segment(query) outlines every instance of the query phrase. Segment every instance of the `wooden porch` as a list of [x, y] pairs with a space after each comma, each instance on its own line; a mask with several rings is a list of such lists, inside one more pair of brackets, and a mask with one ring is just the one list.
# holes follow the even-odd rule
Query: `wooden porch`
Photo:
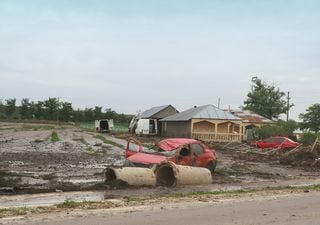
[[242, 142], [243, 136], [242, 129], [243, 131], [242, 120], [232, 120], [234, 121], [226, 120], [218, 120], [198, 119], [193, 119], [191, 125], [191, 137], [194, 139], [201, 140], [207, 142]]

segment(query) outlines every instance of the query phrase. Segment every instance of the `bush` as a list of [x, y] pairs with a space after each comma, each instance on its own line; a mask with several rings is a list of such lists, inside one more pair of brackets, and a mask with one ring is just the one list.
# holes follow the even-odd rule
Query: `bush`
[[305, 145], [312, 145], [315, 141], [318, 136], [319, 135], [313, 132], [307, 131], [305, 132], [303, 132], [299, 140], [299, 141]]
[[56, 142], [60, 140], [58, 135], [57, 132], [53, 131], [51, 135], [51, 140], [52, 142]]
[[298, 128], [298, 124], [294, 121], [293, 120], [289, 120], [288, 122], [280, 120], [273, 125], [266, 125], [259, 128], [256, 128], [254, 131], [257, 136], [262, 139], [274, 136], [281, 136], [288, 137], [293, 140], [297, 140], [296, 139], [295, 135], [293, 135], [294, 130]]

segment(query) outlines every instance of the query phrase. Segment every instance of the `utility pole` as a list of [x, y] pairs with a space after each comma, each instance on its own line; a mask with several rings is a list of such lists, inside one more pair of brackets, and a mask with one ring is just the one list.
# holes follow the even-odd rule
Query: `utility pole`
[[290, 104], [290, 92], [288, 92], [287, 95], [287, 116], [286, 120], [288, 123], [289, 118], [289, 114]]
[[220, 96], [218, 99], [218, 107], [220, 110]]

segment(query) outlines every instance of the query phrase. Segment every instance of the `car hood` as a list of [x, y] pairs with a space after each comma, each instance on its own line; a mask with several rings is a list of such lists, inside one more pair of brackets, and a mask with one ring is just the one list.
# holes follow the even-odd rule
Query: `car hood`
[[163, 161], [167, 160], [167, 157], [159, 155], [150, 154], [142, 153], [137, 153], [127, 158], [127, 160], [128, 160], [135, 163], [148, 164], [146, 165], [153, 164], [158, 164], [162, 162]]

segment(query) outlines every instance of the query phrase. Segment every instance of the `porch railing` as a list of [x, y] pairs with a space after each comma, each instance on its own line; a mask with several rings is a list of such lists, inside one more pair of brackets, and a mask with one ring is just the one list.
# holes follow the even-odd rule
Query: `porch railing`
[[204, 141], [209, 142], [241, 142], [242, 140], [242, 135], [238, 134], [222, 133], [216, 133], [198, 132], [192, 132], [192, 138], [195, 139]]

